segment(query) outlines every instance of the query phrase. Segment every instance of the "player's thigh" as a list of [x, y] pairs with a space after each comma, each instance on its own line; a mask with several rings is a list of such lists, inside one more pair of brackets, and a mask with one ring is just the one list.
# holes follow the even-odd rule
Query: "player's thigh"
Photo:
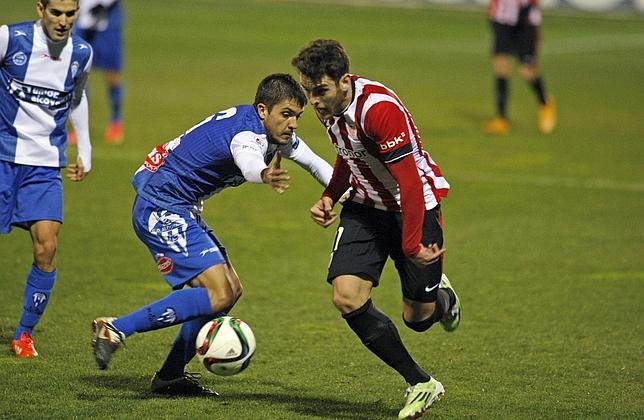
[[[401, 247], [402, 240], [397, 237], [392, 237], [391, 242], [392, 246], [391, 251], [391, 255], [400, 278], [403, 297], [411, 301], [426, 303], [430, 303], [436, 300], [438, 286], [440, 282], [442, 271], [443, 260], [442, 256], [435, 262], [431, 264], [420, 266], [415, 264], [403, 254]], [[438, 205], [436, 208], [426, 211], [424, 217], [422, 236], [422, 242], [424, 245], [437, 244], [441, 249], [443, 246], [443, 239], [442, 220], [440, 208]], [[398, 225], [401, 232], [402, 230], [402, 217], [399, 216], [399, 220]]]
[[537, 56], [539, 37], [538, 33], [539, 27], [528, 24], [525, 24], [520, 27], [517, 38], [517, 55], [522, 67], [522, 74], [527, 70], [531, 70], [537, 67]]
[[0, 233], [9, 233], [11, 230], [11, 223], [17, 203], [17, 192], [15, 180], [17, 175], [17, 169], [16, 164], [6, 161], [0, 160]]
[[57, 221], [45, 220], [42, 220], [32, 223], [29, 229], [34, 246], [49, 246], [47, 247], [55, 246], [60, 229], [61, 224]]
[[511, 55], [516, 51], [515, 42], [515, 27], [509, 25], [501, 24], [497, 22], [491, 22], [493, 36], [492, 37], [492, 51], [493, 55], [497, 55], [502, 54]]
[[112, 29], [97, 32], [92, 42], [92, 46], [94, 51], [93, 66], [100, 69], [120, 72], [123, 67], [123, 45], [122, 34], [120, 30]]
[[157, 265], [159, 271], [172, 288], [180, 288], [203, 272], [214, 266], [226, 264], [225, 250], [219, 241], [198, 222], [189, 211], [176, 212], [161, 208], [137, 196], [133, 209], [133, 226], [138, 237], [148, 248]]
[[378, 286], [382, 270], [388, 257], [386, 233], [389, 215], [384, 212], [376, 210], [354, 203], [345, 203], [340, 216], [340, 221], [333, 244], [333, 248], [331, 253], [327, 278], [328, 283], [332, 283], [335, 278], [345, 275], [352, 275], [370, 281], [374, 287]]
[[57, 222], [61, 224], [63, 220], [63, 192], [62, 179], [59, 168], [45, 167], [40, 167], [21, 165], [16, 188], [16, 201], [12, 220], [12, 224], [20, 227], [27, 228], [37, 221], [45, 220]]

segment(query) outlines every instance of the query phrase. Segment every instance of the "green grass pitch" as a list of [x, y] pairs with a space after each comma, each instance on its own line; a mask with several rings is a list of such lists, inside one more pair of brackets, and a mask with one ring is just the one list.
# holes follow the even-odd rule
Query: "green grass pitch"
[[[236, 377], [215, 377], [193, 361], [189, 370], [203, 373], [203, 383], [223, 394], [215, 400], [157, 398], [148, 393], [149, 381], [176, 335], [177, 327], [131, 337], [106, 372], [97, 370], [90, 347], [90, 322], [95, 316], [122, 315], [169, 292], [146, 249], [136, 238], [129, 222], [133, 191], [128, 181], [152, 146], [170, 140], [206, 116], [236, 104], [252, 102], [258, 81], [270, 72], [293, 72], [289, 61], [305, 43], [320, 36], [343, 41], [353, 59], [352, 71], [392, 86], [411, 110], [426, 146], [453, 187], [444, 205], [447, 256], [446, 270], [466, 307], [461, 328], [450, 336], [439, 328], [417, 335], [401, 323], [400, 288], [390, 264], [373, 296], [377, 305], [392, 317], [412, 355], [445, 385], [446, 396], [430, 410], [436, 418], [644, 418], [644, 224], [644, 25], [641, 17], [547, 12], [544, 19], [542, 64], [547, 88], [557, 96], [560, 124], [553, 136], [541, 136], [536, 129], [536, 104], [531, 92], [516, 74], [512, 81], [509, 113], [514, 130], [505, 139], [482, 135], [479, 125], [493, 113], [492, 81], [487, 22], [482, 9], [403, 8], [275, 1], [127, 1], [125, 143], [117, 147], [103, 144], [102, 133], [108, 114], [101, 74], [91, 76], [91, 123], [94, 147], [94, 169], [82, 184], [65, 183], [65, 221], [59, 241], [59, 278], [46, 314], [34, 333], [40, 358], [20, 361], [9, 353], [9, 344], [21, 310], [24, 281], [32, 258], [29, 235], [18, 229], [0, 240], [0, 418], [47, 418], [382, 419], [395, 417], [402, 405], [405, 382], [364, 348], [331, 305], [331, 289], [324, 280], [334, 229], [322, 230], [311, 222], [307, 211], [320, 194], [319, 185], [291, 163], [292, 188], [281, 197], [265, 186], [247, 185], [225, 191], [206, 203], [205, 217], [228, 248], [246, 290], [232, 314], [251, 324], [259, 347], [251, 367]], [[323, 130], [307, 106], [298, 133], [329, 162], [334, 156]], [[35, 18], [35, 2], [0, 0], [1, 24]]]

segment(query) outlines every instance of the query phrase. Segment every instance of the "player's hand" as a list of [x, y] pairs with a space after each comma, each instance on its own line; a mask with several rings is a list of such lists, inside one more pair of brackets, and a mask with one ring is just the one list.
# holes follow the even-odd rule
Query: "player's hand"
[[337, 218], [337, 214], [333, 210], [333, 203], [331, 198], [325, 196], [321, 198], [318, 202], [316, 202], [310, 210], [310, 214], [313, 220], [319, 225], [325, 228], [332, 224]]
[[281, 169], [281, 153], [278, 151], [271, 165], [262, 171], [262, 181], [267, 184], [270, 184], [273, 190], [280, 194], [284, 193], [289, 187], [288, 181], [290, 180], [290, 176], [288, 176], [288, 169]]
[[410, 258], [415, 265], [423, 266], [430, 265], [438, 261], [440, 257], [445, 251], [445, 249], [441, 249], [437, 244], [433, 243], [428, 246], [424, 246], [423, 244], [420, 244], [421, 248], [418, 254]]
[[86, 174], [82, 160], [79, 156], [75, 164], [69, 164], [67, 167], [67, 178], [75, 182], [81, 181], [85, 178]]

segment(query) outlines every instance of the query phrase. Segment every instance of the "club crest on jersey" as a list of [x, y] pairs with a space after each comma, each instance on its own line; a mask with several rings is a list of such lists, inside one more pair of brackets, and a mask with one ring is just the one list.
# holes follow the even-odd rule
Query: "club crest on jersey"
[[27, 55], [22, 52], [18, 52], [13, 55], [12, 59], [14, 64], [18, 66], [20, 66], [24, 65], [27, 61]]
[[170, 274], [172, 271], [174, 266], [173, 262], [171, 258], [167, 257], [163, 254], [156, 254], [155, 257], [158, 269], [161, 274], [164, 275]]
[[148, 231], [158, 237], [160, 241], [170, 247], [173, 251], [182, 253], [184, 256], [188, 256], [186, 231], [188, 225], [184, 218], [176, 214], [164, 210], [160, 212], [152, 212], [149, 217], [148, 222]]
[[32, 296], [34, 307], [38, 307], [42, 304], [46, 302], [47, 298], [47, 294], [40, 292], [34, 292]]
[[80, 66], [78, 62], [76, 61], [74, 61], [71, 65], [71, 71], [72, 77], [75, 77], [77, 73], [79, 66]]

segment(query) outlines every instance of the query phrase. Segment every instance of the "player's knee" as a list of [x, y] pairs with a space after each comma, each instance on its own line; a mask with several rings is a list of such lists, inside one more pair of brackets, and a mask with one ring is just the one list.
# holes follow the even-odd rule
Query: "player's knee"
[[429, 318], [419, 321], [408, 321], [403, 317], [404, 322], [407, 327], [417, 332], [423, 332], [428, 330], [435, 322], [433, 315], [428, 317]]
[[57, 249], [57, 242], [56, 238], [51, 239], [37, 242], [34, 243], [34, 261], [36, 266], [40, 269], [44, 271], [51, 271], [54, 267], [54, 261]]
[[231, 288], [223, 288], [216, 290], [208, 289], [208, 292], [213, 312], [227, 311], [233, 306], [237, 299], [235, 296], [235, 294]]
[[522, 65], [520, 69], [520, 73], [523, 79], [529, 82], [531, 82], [535, 77], [536, 73], [535, 68], [529, 65]]
[[365, 302], [358, 302], [356, 298], [338, 293], [334, 291], [333, 298], [333, 304], [341, 313], [345, 314], [350, 313], [360, 308]]

